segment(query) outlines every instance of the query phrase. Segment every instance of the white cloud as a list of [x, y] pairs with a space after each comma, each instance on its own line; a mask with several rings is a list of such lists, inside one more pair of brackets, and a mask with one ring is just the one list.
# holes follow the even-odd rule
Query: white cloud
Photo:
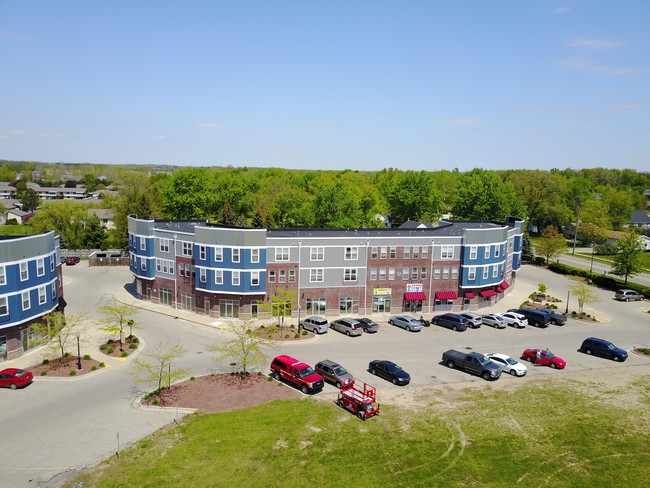
[[28, 134], [28, 133], [24, 131], [19, 129], [14, 129], [16, 130], [12, 130], [2, 133], [0, 133], [0, 140], [7, 140], [29, 135]]
[[576, 38], [569, 41], [569, 46], [574, 47], [585, 48], [595, 50], [605, 50], [614, 49], [622, 46], [625, 44], [623, 42], [618, 40], [598, 39], [592, 39]]
[[471, 126], [475, 125], [479, 125], [483, 123], [482, 121], [478, 119], [464, 118], [449, 118], [445, 119], [442, 119], [442, 122], [446, 124], [463, 125]]
[[627, 75], [647, 72], [648, 68], [633, 68], [619, 67], [598, 63], [588, 58], [574, 58], [561, 61], [560, 65], [563, 69], [575, 71], [592, 72], [597, 72], [612, 75]]
[[197, 123], [196, 127], [201, 128], [215, 129], [219, 129], [223, 128], [223, 125], [219, 123], [213, 122], [201, 122]]

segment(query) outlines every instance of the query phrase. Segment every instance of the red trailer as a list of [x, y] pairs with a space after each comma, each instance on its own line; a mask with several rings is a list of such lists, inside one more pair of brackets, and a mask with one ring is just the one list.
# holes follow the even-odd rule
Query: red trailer
[[358, 380], [355, 380], [354, 384], [342, 386], [338, 395], [338, 405], [354, 413], [362, 420], [377, 414], [380, 412], [379, 405], [376, 398], [376, 388]]

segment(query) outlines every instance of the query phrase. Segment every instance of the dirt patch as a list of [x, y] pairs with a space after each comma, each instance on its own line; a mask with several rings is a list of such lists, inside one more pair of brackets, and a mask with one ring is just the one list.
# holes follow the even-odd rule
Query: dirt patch
[[315, 336], [313, 333], [300, 328], [300, 331], [297, 327], [287, 326], [269, 326], [265, 327], [262, 327], [257, 330], [257, 335], [265, 339], [275, 341], [297, 341], [309, 339]]
[[[274, 380], [269, 381], [267, 376], [252, 376], [244, 377], [237, 375], [220, 374], [199, 377], [173, 385], [171, 389], [162, 391], [160, 406], [170, 406], [182, 408], [193, 408], [205, 413], [223, 412], [257, 405], [278, 399], [296, 399], [302, 397], [301, 393], [289, 387]], [[154, 397], [140, 401], [144, 405], [153, 405]]]
[[[85, 359], [82, 357], [80, 361], [82, 369], [78, 370], [78, 356], [71, 356], [63, 359], [59, 358], [50, 360], [47, 364], [40, 364], [31, 366], [26, 370], [32, 372], [35, 378], [40, 376], [55, 377], [66, 377], [83, 375], [101, 369], [100, 362], [94, 359]], [[75, 373], [71, 375], [71, 371]]]

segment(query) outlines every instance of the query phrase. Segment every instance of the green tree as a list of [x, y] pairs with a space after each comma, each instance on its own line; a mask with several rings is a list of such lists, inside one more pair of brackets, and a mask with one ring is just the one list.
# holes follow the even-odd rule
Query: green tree
[[291, 316], [293, 310], [297, 305], [297, 290], [280, 287], [277, 287], [273, 292], [269, 294], [267, 300], [258, 304], [262, 311], [278, 319], [278, 326], [284, 325], [284, 318], [287, 316]]
[[34, 233], [40, 233], [47, 232], [52, 230], [61, 237], [63, 247], [70, 249], [78, 249], [82, 247], [84, 225], [89, 217], [87, 206], [77, 203], [65, 200], [61, 201], [44, 202], [40, 209], [33, 218], [29, 221]]
[[153, 347], [150, 351], [144, 352], [135, 360], [132, 372], [136, 382], [142, 382], [147, 384], [150, 388], [154, 388], [155, 394], [162, 400], [162, 392], [165, 384], [167, 384], [167, 388], [171, 388], [171, 384], [186, 377], [190, 369], [172, 368], [173, 363], [179, 359], [189, 351], [181, 345], [180, 341], [173, 345], [160, 342]]
[[169, 182], [162, 192], [164, 211], [167, 217], [173, 219], [206, 219], [210, 216], [215, 215], [217, 211], [214, 186], [207, 170], [202, 168], [183, 168], [172, 175]]
[[32, 212], [36, 210], [40, 204], [40, 200], [39, 196], [37, 192], [31, 188], [27, 188], [20, 196], [20, 200], [22, 204], [22, 209], [27, 212]]
[[259, 335], [252, 321], [244, 321], [230, 325], [230, 331], [234, 337], [224, 342], [216, 342], [208, 346], [207, 350], [218, 355], [215, 359], [215, 361], [229, 366], [233, 372], [247, 374], [252, 370], [256, 369], [259, 371], [266, 367], [269, 362], [266, 351], [273, 343]]
[[407, 171], [403, 173], [399, 173], [394, 179], [393, 186], [386, 195], [393, 224], [397, 226], [407, 221], [412, 220], [429, 223], [436, 221], [442, 214], [442, 197], [434, 186], [432, 174], [424, 171], [417, 172], [413, 171]]
[[524, 210], [512, 183], [503, 181], [495, 172], [476, 169], [462, 176], [460, 186], [452, 207], [452, 212], [455, 218], [467, 220], [502, 220], [509, 216], [523, 216]]
[[566, 240], [553, 225], [551, 225], [546, 227], [542, 233], [542, 235], [535, 247], [536, 253], [544, 257], [547, 264], [553, 259], [559, 256], [566, 248]]
[[77, 314], [69, 313], [65, 314], [61, 311], [54, 311], [45, 315], [42, 322], [33, 323], [31, 326], [37, 337], [41, 337], [43, 342], [46, 346], [46, 351], [50, 352], [52, 356], [59, 354], [61, 361], [65, 361], [66, 353], [66, 349], [76, 338], [76, 334], [81, 332], [81, 327], [87, 318], [86, 314], [81, 313]]
[[106, 232], [100, 220], [96, 215], [91, 214], [85, 224], [82, 235], [82, 246], [87, 249], [105, 249]]
[[580, 314], [584, 313], [584, 305], [591, 303], [598, 302], [599, 300], [597, 296], [594, 292], [591, 286], [587, 285], [584, 281], [577, 281], [574, 285], [570, 286], [570, 290], [573, 296], [574, 296], [578, 299], [579, 309]]
[[582, 204], [580, 220], [580, 235], [584, 236], [589, 244], [606, 239], [608, 230], [610, 226], [607, 209], [601, 200], [592, 198]]
[[100, 329], [111, 334], [119, 335], [120, 351], [123, 351], [124, 337], [124, 332], [126, 327], [135, 328], [135, 322], [130, 318], [140, 310], [132, 305], [119, 302], [114, 296], [110, 304], [99, 307], [99, 311], [105, 316], [100, 321]]
[[613, 258], [613, 263], [611, 267], [611, 273], [620, 276], [624, 276], [626, 285], [629, 278], [643, 272], [644, 268], [642, 258], [644, 247], [638, 239], [637, 234], [633, 231], [629, 231], [624, 238], [619, 240], [617, 252]]

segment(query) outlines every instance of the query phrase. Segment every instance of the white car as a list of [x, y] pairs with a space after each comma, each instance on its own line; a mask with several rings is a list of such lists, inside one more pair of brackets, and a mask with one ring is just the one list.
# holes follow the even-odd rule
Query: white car
[[482, 316], [482, 321], [484, 325], [488, 325], [497, 328], [506, 329], [506, 323], [503, 317], [499, 314], [487, 314]]
[[517, 361], [511, 357], [507, 355], [498, 353], [491, 353], [486, 355], [487, 357], [501, 367], [503, 372], [511, 374], [513, 376], [525, 376], [527, 373], [527, 367], [523, 364]]
[[524, 315], [514, 312], [507, 312], [501, 314], [506, 324], [512, 326], [516, 328], [522, 328], [526, 327], [528, 323], [527, 319]]

